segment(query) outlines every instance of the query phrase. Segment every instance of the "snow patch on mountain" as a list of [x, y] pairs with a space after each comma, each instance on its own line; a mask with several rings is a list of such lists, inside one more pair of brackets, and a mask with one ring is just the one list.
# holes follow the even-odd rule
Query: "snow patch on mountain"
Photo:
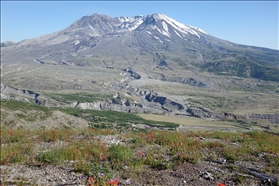
[[163, 27], [164, 27], [163, 23], [167, 24], [168, 24], [178, 31], [185, 34], [191, 34], [197, 36], [199, 39], [200, 37], [200, 35], [196, 32], [198, 31], [204, 34], [208, 34], [202, 30], [192, 26], [188, 26], [178, 22], [177, 21], [173, 19], [168, 17], [168, 16], [161, 14], [155, 14], [153, 15], [156, 20], [164, 20], [164, 23], [162, 22]]
[[181, 39], [182, 37], [178, 32], [174, 30], [175, 34], [176, 33]]
[[74, 44], [77, 45], [80, 43], [79, 39], [78, 41], [77, 39]]
[[118, 31], [127, 31], [125, 30], [131, 31], [137, 28], [143, 21], [144, 20], [136, 20], [138, 21], [130, 22], [125, 22], [120, 26], [121, 30]]
[[168, 32], [168, 25], [164, 22], [166, 21], [162, 21], [162, 23], [161, 23], [165, 31]]
[[93, 30], [96, 30], [89, 24], [88, 23], [89, 28]]
[[124, 16], [118, 17], [118, 21], [119, 20], [122, 22], [132, 22], [140, 20], [142, 20], [146, 17], [141, 15], [139, 16], [125, 17]]
[[171, 38], [175, 36], [175, 33], [179, 38], [185, 39], [186, 34], [190, 34], [197, 37], [197, 38], [201, 38], [202, 34], [208, 34], [199, 28], [182, 24], [171, 18], [165, 15], [161, 14], [154, 14], [146, 16], [119, 17], [111, 18], [108, 16], [95, 14], [91, 16], [85, 16], [79, 20], [78, 20], [66, 28], [57, 32], [36, 38], [23, 41], [16, 44], [15, 47], [21, 47], [27, 45], [39, 45], [44, 44], [45, 46], [56, 45], [65, 42], [70, 42], [77, 46], [82, 41], [83, 37], [99, 37], [107, 34], [116, 33], [123, 33], [132, 31], [141, 26], [141, 30], [145, 32], [151, 36], [158, 33], [157, 37], [160, 36], [157, 40], [162, 43], [168, 41], [164, 39], [158, 40], [161, 38]]
[[153, 34], [149, 31], [146, 31], [146, 33], [150, 34], [151, 35]]
[[159, 37], [155, 36], [153, 37], [159, 41], [157, 42], [163, 43], [163, 42]]
[[131, 31], [137, 28], [139, 25], [143, 23], [145, 17], [143, 16], [135, 16], [133, 17], [119, 17], [118, 19], [121, 23], [122, 24], [117, 27], [119, 28], [118, 32], [129, 31]]
[[190, 27], [197, 30], [198, 31], [203, 33], [204, 34], [208, 35], [208, 33], [207, 33], [203, 30], [197, 27], [192, 26], [188, 25]]
[[170, 34], [167, 32], [163, 30], [161, 30], [158, 28], [156, 29], [162, 34], [168, 37], [170, 37]]

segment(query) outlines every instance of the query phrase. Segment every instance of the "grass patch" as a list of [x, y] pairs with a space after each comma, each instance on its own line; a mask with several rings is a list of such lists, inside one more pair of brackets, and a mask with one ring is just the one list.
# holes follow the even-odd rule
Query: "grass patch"
[[114, 111], [108, 111], [88, 110], [83, 110], [75, 108], [60, 108], [59, 110], [66, 113], [74, 116], [83, 118], [91, 122], [96, 123], [116, 123], [120, 125], [123, 125], [128, 123], [143, 124], [159, 127], [177, 128], [180, 125], [175, 123], [149, 120], [144, 119], [137, 115], [132, 113], [126, 113]]
[[[45, 120], [51, 116], [54, 110], [55, 109], [43, 106], [41, 106], [36, 104], [19, 101], [13, 100], [1, 100], [0, 105], [1, 103], [1, 108], [4, 109], [11, 111], [20, 111], [20, 113], [16, 113], [15, 116], [17, 120], [24, 120], [29, 122], [33, 122], [38, 120], [40, 121]], [[2, 112], [1, 115], [2, 117]]]
[[46, 118], [52, 114], [53, 109], [48, 107], [37, 105], [38, 104], [29, 103], [21, 101], [11, 100], [2, 100], [1, 98], [1, 107], [4, 109], [12, 110], [12, 111], [16, 110], [20, 110], [24, 112], [26, 112], [26, 108], [28, 108], [28, 110], [33, 110], [40, 111], [46, 114]]
[[[183, 132], [173, 131], [159, 131], [155, 130], [144, 132], [127, 131], [122, 133], [109, 129], [67, 129], [45, 130], [32, 131], [22, 130], [9, 130], [1, 126], [1, 164], [42, 164], [62, 165], [68, 161], [72, 161], [74, 170], [95, 178], [96, 183], [104, 183], [122, 173], [126, 175], [137, 175], [139, 170], [146, 167], [152, 170], [161, 170], [170, 169], [177, 165], [187, 163], [196, 164], [208, 158], [225, 158], [228, 162], [241, 161], [258, 161], [259, 153], [264, 154], [264, 159], [260, 159], [267, 163], [270, 168], [265, 169], [266, 172], [273, 172], [279, 169], [279, 136], [264, 132], [252, 132], [244, 133], [213, 131], [209, 132], [195, 131], [187, 131]], [[94, 138], [100, 135], [109, 137], [115, 134], [121, 136], [124, 145], [116, 145], [108, 146], [103, 142]], [[38, 149], [39, 144], [48, 144], [42, 149]], [[129, 174], [123, 169], [129, 166]], [[238, 182], [242, 182], [240, 176]], [[234, 170], [234, 167], [229, 168]]]
[[91, 94], [83, 92], [79, 93], [69, 94], [54, 94], [48, 95], [53, 99], [54, 99], [58, 101], [69, 103], [76, 102], [74, 101], [82, 103], [88, 102], [101, 101], [102, 101], [108, 98], [112, 98], [112, 95], [96, 94]]

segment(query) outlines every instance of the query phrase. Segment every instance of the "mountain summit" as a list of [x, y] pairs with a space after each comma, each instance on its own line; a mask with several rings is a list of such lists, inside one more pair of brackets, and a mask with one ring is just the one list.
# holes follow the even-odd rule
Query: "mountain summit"
[[64, 29], [54, 33], [31, 39], [27, 39], [12, 45], [0, 45], [7, 46], [2, 48], [2, 62], [7, 63], [11, 63], [15, 61], [27, 61], [39, 59], [41, 61], [52, 61], [52, 63], [62, 64], [81, 65], [101, 65], [105, 64], [116, 68], [142, 68], [149, 65], [150, 69], [143, 69], [149, 71], [152, 69], [163, 68], [171, 71], [175, 69], [196, 71], [194, 72], [206, 71], [213, 74], [235, 76], [250, 78], [256, 78], [266, 80], [278, 81], [278, 51], [264, 48], [242, 45], [220, 39], [209, 34], [199, 28], [183, 24], [163, 14], [156, 13], [145, 16], [119, 17], [112, 18], [106, 15], [98, 14], [83, 17]]

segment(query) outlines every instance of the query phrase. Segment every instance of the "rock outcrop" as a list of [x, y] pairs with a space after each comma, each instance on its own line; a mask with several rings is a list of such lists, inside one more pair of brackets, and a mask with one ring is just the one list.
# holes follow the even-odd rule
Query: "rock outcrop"
[[264, 120], [268, 121], [272, 123], [279, 124], [279, 114], [251, 114], [247, 116], [250, 117], [248, 118], [255, 120]]
[[[122, 112], [145, 113], [161, 114], [172, 113], [178, 115], [186, 115], [201, 118], [219, 119], [238, 120], [262, 120], [270, 122], [270, 123], [279, 124], [279, 114], [248, 114], [244, 115], [228, 113], [217, 113], [209, 111], [205, 109], [191, 108], [184, 104], [170, 99], [168, 97], [160, 95], [152, 90], [145, 90], [137, 88], [131, 86], [126, 83], [117, 83], [111, 87], [116, 90], [125, 90], [126, 94], [133, 95], [138, 97], [139, 103], [130, 100], [126, 98], [121, 98], [119, 93], [115, 94], [114, 99], [109, 99], [105, 101], [89, 102], [85, 103], [75, 102], [65, 106], [68, 107], [75, 107], [84, 109], [103, 110], [110, 110]], [[14, 88], [1, 84], [1, 98], [6, 99], [12, 99], [24, 101], [29, 102], [34, 102], [37, 104], [43, 104], [47, 100], [38, 93], [28, 90], [22, 90]]]
[[208, 111], [204, 109], [187, 108], [186, 111], [190, 116], [192, 116], [200, 118], [220, 119], [235, 120], [264, 120], [270, 122], [270, 123], [279, 124], [279, 114], [247, 114], [245, 115], [235, 114], [224, 112], [223, 114], [221, 113], [216, 113]]
[[101, 101], [97, 102], [85, 103], [80, 103], [75, 106], [78, 108], [86, 109], [101, 110], [110, 110], [122, 112], [145, 113], [150, 113], [163, 114], [166, 112], [164, 111], [159, 109], [153, 108], [154, 109], [141, 105], [142, 104], [131, 103], [127, 104], [127, 102], [123, 104], [110, 103], [105, 101]]
[[164, 81], [168, 81], [175, 82], [179, 83], [186, 84], [193, 86], [205, 88], [208, 88], [209, 86], [201, 82], [200, 81], [193, 78], [186, 78], [180, 77], [170, 78], [166, 78], [164, 75], [161, 80]]
[[23, 101], [30, 102], [29, 100], [31, 100], [38, 104], [42, 104], [43, 100], [44, 99], [39, 98], [40, 94], [29, 90], [22, 90], [10, 87], [3, 84], [1, 84], [1, 98], [6, 99], [12, 99], [19, 100]]
[[124, 69], [122, 70], [128, 74], [126, 75], [128, 75], [133, 78], [138, 79], [142, 78], [141, 77], [140, 75], [131, 69]]

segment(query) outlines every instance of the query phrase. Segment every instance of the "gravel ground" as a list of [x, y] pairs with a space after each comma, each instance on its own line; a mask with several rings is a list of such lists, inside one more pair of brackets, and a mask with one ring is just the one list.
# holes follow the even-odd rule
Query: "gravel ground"
[[[266, 171], [270, 168], [264, 159], [265, 153], [262, 153], [254, 157], [257, 160], [249, 161], [241, 161], [229, 162], [221, 158], [211, 159], [207, 159], [194, 164], [185, 162], [166, 170], [157, 170], [144, 166], [135, 171], [135, 168], [125, 166], [120, 169], [119, 172], [114, 172], [114, 176], [120, 179], [120, 185], [127, 185], [126, 181], [131, 179], [131, 183], [128, 185], [141, 186], [146, 185], [171, 186], [215, 186], [221, 183], [227, 186], [237, 186], [235, 185], [248, 186], [278, 185], [279, 170]], [[87, 178], [83, 175], [74, 171], [73, 165], [74, 161], [68, 161], [60, 165], [35, 164], [34, 162], [27, 165], [14, 164], [0, 165], [1, 173], [1, 181], [0, 185], [42, 185], [46, 186], [77, 185], [87, 185]], [[102, 135], [94, 137], [110, 146], [112, 144], [119, 144], [126, 145], [119, 135], [109, 135], [105, 136]], [[35, 151], [39, 152], [63, 146], [65, 142], [57, 140], [59, 141], [49, 143], [43, 142], [38, 143], [35, 147]], [[149, 146], [151, 145], [142, 146], [140, 150], [143, 152], [152, 147], [161, 149], [159, 145]], [[208, 153], [208, 149], [206, 147], [200, 151], [204, 154]], [[218, 139], [202, 139], [205, 140], [220, 140]], [[126, 138], [126, 142], [130, 141]], [[218, 148], [216, 152], [218, 154]]]
[[[172, 186], [174, 185], [209, 186], [216, 186], [216, 184], [221, 183], [231, 186], [238, 185], [256, 186], [267, 185], [272, 185], [267, 181], [265, 182], [254, 176], [248, 173], [239, 172], [239, 169], [233, 169], [231, 164], [225, 163], [221, 164], [208, 161], [203, 161], [197, 164], [185, 163], [168, 170], [161, 170], [157, 171], [149, 169], [150, 168], [143, 169], [141, 174], [136, 175], [136, 178], [132, 179], [130, 185], [138, 186], [143, 185], [168, 185]], [[41, 166], [30, 165], [32, 166], [22, 165], [1, 165], [1, 181], [5, 181], [5, 185], [19, 185], [20, 182], [23, 185], [57, 185], [55, 186], [64, 185], [86, 185], [87, 179], [82, 174], [74, 172], [71, 166], [55, 166], [51, 165]], [[245, 166], [256, 169], [263, 165], [259, 163], [243, 162], [235, 162], [234, 166]], [[124, 178], [125, 172], [129, 172], [129, 168], [126, 167], [126, 169], [121, 171], [120, 181], [121, 185], [126, 185], [125, 182], [128, 178]], [[279, 177], [279, 172], [268, 176]], [[238, 175], [243, 177], [242, 181], [237, 181]]]
[[9, 166], [5, 165], [1, 165], [1, 181], [4, 181], [8, 183], [2, 185], [18, 185], [19, 182], [23, 183], [27, 185], [77, 185], [81, 185], [82, 179], [81, 181], [82, 174], [76, 173], [73, 170], [73, 168], [67, 167], [49, 165], [47, 166], [37, 166], [15, 165]]

